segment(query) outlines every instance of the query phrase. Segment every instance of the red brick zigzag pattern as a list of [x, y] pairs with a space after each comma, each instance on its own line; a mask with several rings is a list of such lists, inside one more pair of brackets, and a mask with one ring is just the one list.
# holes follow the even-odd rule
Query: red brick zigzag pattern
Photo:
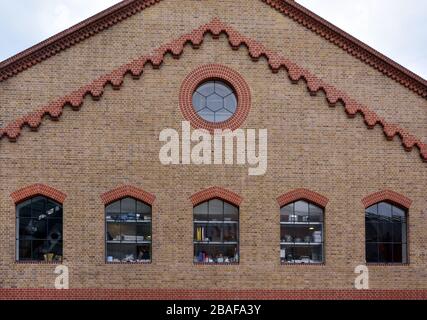
[[312, 96], [323, 90], [330, 105], [334, 106], [339, 102], [343, 104], [349, 117], [355, 117], [358, 113], [363, 117], [367, 126], [371, 129], [377, 124], [381, 126], [388, 140], [392, 140], [396, 135], [400, 137], [405, 150], [410, 151], [413, 147], [417, 147], [423, 160], [427, 162], [427, 145], [404, 129], [395, 124], [389, 123], [367, 107], [361, 104], [333, 86], [326, 83], [307, 70], [299, 66], [290, 60], [268, 49], [258, 42], [241, 34], [229, 26], [223, 23], [216, 17], [213, 21], [194, 30], [190, 34], [185, 34], [177, 39], [158, 48], [151, 55], [143, 56], [95, 80], [91, 83], [64, 96], [46, 106], [11, 123], [5, 128], [0, 130], [0, 138], [7, 136], [11, 141], [15, 141], [21, 133], [21, 127], [28, 126], [35, 131], [39, 127], [44, 116], [48, 115], [54, 120], [60, 117], [65, 106], [69, 105], [75, 109], [80, 108], [86, 95], [90, 95], [96, 100], [100, 98], [106, 85], [111, 84], [114, 89], [119, 89], [126, 74], [130, 74], [135, 78], [139, 78], [146, 64], [151, 63], [154, 68], [159, 68], [163, 61], [165, 55], [169, 53], [178, 58], [184, 50], [185, 44], [189, 43], [197, 49], [202, 43], [206, 33], [210, 33], [217, 39], [222, 32], [227, 35], [231, 46], [234, 50], [238, 50], [240, 46], [244, 45], [248, 48], [251, 59], [256, 60], [263, 56], [267, 59], [272, 72], [277, 73], [282, 68], [286, 70], [292, 82], [297, 84], [300, 79], [306, 82], [308, 90]]

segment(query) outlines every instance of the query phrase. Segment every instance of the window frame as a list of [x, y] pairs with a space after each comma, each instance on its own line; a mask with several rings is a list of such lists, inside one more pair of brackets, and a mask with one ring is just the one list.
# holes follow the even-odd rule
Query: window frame
[[[104, 260], [105, 264], [151, 264], [153, 260], [153, 205], [135, 197], [125, 195], [125, 196], [105, 204], [104, 205]], [[150, 215], [151, 219], [149, 220], [150, 228], [150, 235], [151, 239], [149, 243], [144, 240], [144, 243], [139, 243], [136, 237], [135, 243], [134, 243], [137, 248], [138, 244], [149, 245], [149, 249], [150, 257], [149, 261], [136, 261], [137, 259], [133, 261], [108, 261], [108, 245], [110, 240], [108, 240], [108, 222], [116, 223], [121, 224], [128, 223], [130, 222], [116, 221], [107, 221], [107, 207], [119, 201], [120, 211], [120, 215], [122, 215], [122, 201], [126, 199], [130, 199], [135, 200], [135, 210], [140, 202], [150, 208]], [[141, 221], [136, 220], [130, 223], [135, 223], [135, 230], [137, 230], [138, 224], [146, 223], [145, 219]], [[122, 245], [121, 241], [116, 244]], [[135, 231], [135, 236], [137, 236], [137, 231]], [[115, 243], [110, 242], [111, 245]], [[136, 209], [135, 212], [136, 215]]]
[[[371, 204], [364, 209], [364, 248], [365, 264], [372, 266], [406, 266], [410, 264], [410, 240], [409, 223], [410, 225], [409, 209], [402, 205], [389, 199], [384, 199], [377, 202]], [[367, 210], [373, 206], [377, 206], [381, 203], [385, 203], [392, 206], [392, 212], [394, 207], [395, 207], [403, 211], [405, 215], [405, 219], [406, 243], [402, 242], [397, 242], [393, 241], [389, 242], [374, 241], [369, 243], [374, 243], [378, 245], [380, 243], [388, 243], [392, 245], [397, 244], [402, 245], [402, 254], [403, 252], [403, 245], [406, 245], [406, 262], [403, 262], [403, 253], [402, 256], [402, 262], [379, 262], [381, 261], [373, 262], [368, 262], [367, 255], [367, 227], [366, 214]]]
[[[63, 263], [64, 259], [64, 206], [60, 201], [56, 200], [51, 197], [44, 194], [34, 194], [15, 203], [15, 263], [24, 264], [59, 264]], [[48, 239], [49, 229], [49, 224], [47, 222], [46, 228], [46, 239], [41, 239], [23, 240], [20, 231], [20, 219], [28, 219], [33, 220], [32, 213], [33, 209], [32, 204], [34, 199], [41, 198], [44, 200], [44, 211], [49, 201], [55, 205], [55, 206], [59, 206], [61, 211], [62, 211], [61, 218], [47, 218], [46, 222], [50, 220], [61, 220], [61, 228], [60, 232], [61, 236], [61, 240], [57, 240], [60, 242], [60, 248], [62, 253], [59, 260], [54, 259], [54, 258], [46, 260], [46, 258], [39, 260], [33, 259], [33, 250], [32, 241], [41, 241], [46, 242], [51, 240]], [[20, 259], [20, 245], [21, 241], [31, 241], [31, 247], [30, 249], [31, 253], [31, 259]], [[30, 217], [24, 218], [20, 217], [20, 206], [24, 204], [30, 200]]]
[[[193, 224], [192, 222], [193, 235], [192, 240], [193, 244], [192, 248], [193, 264], [198, 265], [236, 265], [240, 264], [241, 257], [240, 254], [240, 206], [219, 197], [212, 197], [214, 198], [207, 199], [196, 204], [192, 208], [192, 216]], [[221, 233], [221, 241], [200, 241], [196, 240], [196, 224], [222, 224], [223, 226], [228, 223], [237, 225], [236, 236], [237, 240], [229, 244], [231, 245], [235, 245], [237, 249], [238, 260], [230, 262], [210, 262], [196, 261], [196, 246], [198, 245], [213, 246], [217, 245], [224, 246], [228, 244], [224, 240], [224, 228], [222, 228]], [[222, 202], [223, 210], [222, 216], [223, 214], [222, 220], [214, 221], [211, 222], [209, 219], [209, 202], [213, 200], [218, 200]], [[207, 213], [208, 219], [206, 220], [195, 220], [195, 214], [194, 209], [206, 202], [208, 209]], [[225, 205], [227, 204], [237, 209], [237, 220], [233, 220], [229, 222], [224, 219], [225, 215]], [[214, 242], [211, 244], [208, 242]]]

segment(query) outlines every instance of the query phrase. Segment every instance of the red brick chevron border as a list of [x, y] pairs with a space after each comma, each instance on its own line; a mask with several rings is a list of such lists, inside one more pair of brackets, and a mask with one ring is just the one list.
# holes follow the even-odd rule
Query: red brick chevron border
[[134, 186], [126, 185], [127, 186], [122, 186], [107, 192], [101, 195], [101, 198], [104, 204], [107, 205], [113, 202], [121, 199], [127, 197], [132, 197], [136, 199], [146, 203], [152, 206], [156, 198], [154, 195]]
[[27, 126], [34, 130], [39, 127], [44, 116], [48, 115], [54, 120], [60, 117], [65, 106], [71, 106], [76, 109], [80, 108], [86, 95], [90, 95], [96, 100], [102, 96], [106, 85], [111, 84], [114, 89], [119, 89], [127, 73], [136, 78], [140, 77], [146, 64], [150, 63], [155, 68], [159, 68], [163, 61], [165, 55], [169, 53], [178, 58], [184, 50], [185, 44], [190, 43], [193, 47], [197, 48], [202, 44], [205, 34], [210, 33], [217, 39], [221, 33], [226, 34], [232, 49], [237, 50], [243, 45], [247, 47], [251, 58], [257, 61], [262, 55], [266, 58], [273, 73], [277, 73], [282, 68], [286, 70], [292, 82], [297, 83], [301, 80], [305, 81], [310, 94], [314, 95], [319, 91], [323, 91], [330, 105], [334, 106], [339, 102], [345, 106], [345, 110], [350, 119], [360, 113], [369, 129], [377, 125], [381, 126], [388, 140], [392, 140], [395, 136], [399, 136], [406, 151], [410, 151], [414, 147], [418, 148], [422, 159], [427, 162], [427, 145], [404, 129], [395, 124], [389, 123], [365, 106], [350, 97], [344, 92], [325, 82], [306, 69], [299, 66], [290, 60], [268, 49], [258, 42], [241, 34], [229, 26], [223, 23], [217, 17], [210, 22], [177, 39], [158, 48], [152, 54], [138, 58], [95, 80], [91, 83], [78, 89], [23, 117], [11, 123], [4, 128], [0, 130], [0, 138], [7, 136], [13, 142], [19, 137], [22, 127]]
[[[358, 59], [423, 97], [427, 97], [427, 81], [338, 28], [292, 0], [261, 0], [268, 5], [342, 49]], [[5, 80], [62, 51], [92, 36], [161, 1], [162, 0], [125, 0], [109, 8], [54, 36], [0, 63], [0, 82]]]
[[324, 208], [325, 208], [327, 204], [330, 200], [324, 196], [320, 194], [307, 189], [301, 188], [286, 193], [278, 197], [277, 200], [280, 207], [282, 207], [288, 204], [302, 199], [307, 200], [311, 202]]
[[66, 200], [66, 195], [60, 191], [52, 187], [46, 185], [40, 184], [36, 184], [29, 186], [25, 187], [12, 193], [11, 196], [15, 204], [19, 203], [32, 197], [40, 195], [45, 196], [62, 204]]
[[281, 290], [259, 289], [237, 290], [213, 289], [205, 290], [183, 289], [74, 289], [62, 290], [48, 289], [0, 289], [0, 300], [224, 300], [332, 300], [427, 300], [427, 290], [352, 290], [348, 289], [314, 290]]
[[211, 199], [218, 198], [222, 199], [239, 207], [244, 198], [233, 192], [226, 189], [219, 187], [215, 186], [198, 192], [191, 196], [190, 199], [194, 207], [195, 206]]
[[389, 190], [383, 190], [369, 195], [362, 199], [362, 202], [365, 208], [367, 208], [376, 203], [384, 201], [390, 201], [407, 209], [411, 206], [412, 202], [413, 201], [405, 196], [393, 191]]

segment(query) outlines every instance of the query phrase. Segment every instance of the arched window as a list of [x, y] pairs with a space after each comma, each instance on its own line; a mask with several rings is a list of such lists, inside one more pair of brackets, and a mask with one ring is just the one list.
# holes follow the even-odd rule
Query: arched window
[[17, 204], [16, 211], [16, 228], [17, 232], [16, 245], [16, 257], [18, 261], [34, 261], [57, 262], [61, 262], [63, 257], [63, 210], [62, 205], [47, 197], [43, 196], [36, 196]]
[[130, 197], [127, 197], [120, 200], [113, 202], [106, 206], [105, 210], [106, 220], [106, 262], [151, 262], [152, 236], [152, 210], [151, 206], [143, 202]]
[[226, 263], [239, 263], [239, 208], [236, 206], [220, 199], [213, 199], [201, 203], [194, 207], [193, 211], [194, 215], [194, 261], [200, 263], [211, 263], [215, 264]]
[[406, 210], [387, 202], [380, 202], [370, 206], [365, 210], [366, 254], [366, 262], [371, 263], [407, 263], [407, 215]]
[[324, 209], [312, 203], [301, 200], [293, 202], [281, 207], [280, 214], [280, 227], [281, 243], [280, 258], [282, 263], [322, 263], [324, 259]]

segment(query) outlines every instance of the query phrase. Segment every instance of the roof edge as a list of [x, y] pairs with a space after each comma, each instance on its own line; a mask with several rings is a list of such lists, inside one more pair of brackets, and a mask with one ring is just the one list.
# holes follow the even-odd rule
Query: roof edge
[[[413, 72], [377, 51], [304, 7], [293, 0], [260, 0], [263, 2], [339, 47], [348, 53], [421, 96], [427, 99], [427, 81]], [[7, 59], [0, 63], [0, 82], [4, 81], [13, 76], [90, 37], [161, 1], [162, 0], [125, 0], [117, 4], [33, 46]]]

